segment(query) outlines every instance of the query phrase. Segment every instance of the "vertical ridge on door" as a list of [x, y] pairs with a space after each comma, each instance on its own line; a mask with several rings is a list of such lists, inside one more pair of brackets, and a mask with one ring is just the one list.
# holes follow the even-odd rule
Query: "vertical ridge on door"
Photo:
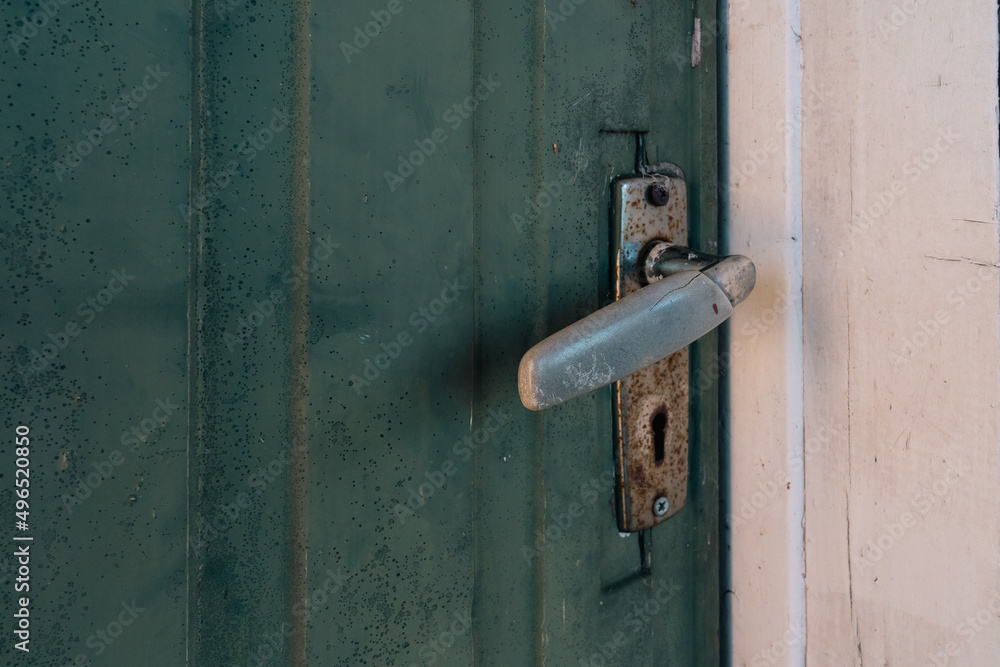
[[289, 587], [288, 612], [291, 627], [289, 633], [289, 667], [306, 667], [308, 616], [296, 613], [296, 605], [311, 599], [308, 587], [309, 546], [309, 362], [308, 339], [310, 320], [308, 295], [311, 242], [310, 233], [310, 180], [309, 175], [311, 132], [311, 67], [310, 0], [294, 0], [291, 15], [291, 47], [290, 142], [291, 181], [289, 190], [291, 226], [291, 262], [294, 267], [306, 266], [307, 270], [290, 290], [290, 340], [289, 417], [291, 456], [288, 475], [289, 513]]
[[187, 201], [169, 204], [179, 223], [192, 225], [194, 261], [190, 278], [196, 291], [191, 329], [196, 373], [190, 399], [194, 427], [189, 445], [190, 491], [190, 661], [200, 666], [249, 662], [270, 651], [275, 661], [290, 661], [289, 642], [265, 640], [292, 626], [292, 538], [289, 467], [285, 463], [291, 444], [292, 315], [290, 305], [295, 292], [282, 277], [294, 267], [292, 206], [293, 170], [290, 122], [294, 107], [285, 81], [293, 75], [292, 10], [291, 4], [198, 3], [193, 6], [197, 76], [193, 86], [192, 147], [199, 160]]

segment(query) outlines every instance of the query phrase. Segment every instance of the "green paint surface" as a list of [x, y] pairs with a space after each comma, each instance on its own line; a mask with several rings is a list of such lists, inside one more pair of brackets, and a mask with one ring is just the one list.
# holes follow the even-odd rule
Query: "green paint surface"
[[[694, 17], [711, 22], [715, 5], [619, 0], [551, 3], [402, 0], [370, 3], [311, 3], [308, 81], [297, 81], [295, 5], [244, 0], [144, 3], [59, 2], [30, 38], [7, 40], [0, 54], [0, 151], [5, 214], [0, 217], [0, 255], [5, 273], [0, 338], [6, 369], [0, 405], [10, 444], [18, 423], [31, 428], [31, 654], [17, 652], [10, 613], [0, 639], [6, 664], [169, 666], [348, 665], [710, 665], [719, 663], [718, 415], [715, 385], [692, 394], [690, 501], [677, 517], [652, 531], [653, 572], [640, 578], [637, 536], [619, 537], [611, 508], [611, 396], [608, 388], [537, 415], [521, 407], [516, 390], [517, 362], [530, 345], [609, 302], [609, 183], [635, 169], [637, 132], [644, 133], [648, 162], [674, 161], [688, 175], [691, 245], [711, 251], [718, 243], [715, 43], [707, 41], [699, 67], [689, 65]], [[294, 133], [308, 136], [309, 260], [293, 262]], [[308, 475], [298, 482], [292, 476], [293, 387], [307, 381]], [[293, 294], [308, 290], [308, 363], [294, 367]], [[13, 444], [0, 459], [0, 507], [15, 508]], [[36, 3], [4, 2], [0, 7], [9, 34], [22, 35], [21, 17], [43, 12]], [[693, 377], [707, 374], [718, 342], [713, 333], [692, 348]], [[14, 558], [0, 557], [4, 609], [14, 613]], [[293, 570], [292, 544], [307, 543], [306, 571]], [[308, 109], [294, 99], [295, 85], [309, 85]], [[307, 509], [304, 527], [290, 522], [294, 504]], [[307, 599], [290, 594], [304, 577]], [[304, 623], [304, 647], [291, 630]]]

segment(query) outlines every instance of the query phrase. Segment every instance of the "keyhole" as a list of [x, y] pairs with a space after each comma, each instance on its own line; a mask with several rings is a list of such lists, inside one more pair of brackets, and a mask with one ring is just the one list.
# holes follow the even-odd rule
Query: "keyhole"
[[665, 452], [665, 432], [667, 424], [667, 416], [665, 411], [661, 409], [654, 416], [652, 420], [652, 426], [654, 438], [654, 453], [656, 463], [660, 463], [664, 460]]

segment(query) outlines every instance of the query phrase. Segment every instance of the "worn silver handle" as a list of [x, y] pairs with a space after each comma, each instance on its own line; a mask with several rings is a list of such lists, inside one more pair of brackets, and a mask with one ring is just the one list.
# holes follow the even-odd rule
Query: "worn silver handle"
[[645, 276], [650, 284], [599, 310], [538, 343], [525, 354], [519, 365], [518, 386], [522, 403], [531, 410], [542, 410], [612, 383], [662, 359], [703, 336], [726, 320], [735, 306], [748, 296], [755, 284], [755, 267], [748, 258], [737, 255], [720, 258], [659, 242], [647, 253], [644, 265]]

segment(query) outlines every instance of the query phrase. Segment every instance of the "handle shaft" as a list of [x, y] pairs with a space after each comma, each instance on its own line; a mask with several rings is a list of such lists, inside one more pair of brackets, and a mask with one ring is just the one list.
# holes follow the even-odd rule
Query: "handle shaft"
[[603, 308], [545, 339], [530, 349], [521, 360], [518, 377], [519, 394], [524, 405], [531, 410], [543, 410], [616, 381], [679, 350], [718, 326], [730, 316], [733, 306], [727, 293], [702, 272], [690, 270], [670, 275]]

